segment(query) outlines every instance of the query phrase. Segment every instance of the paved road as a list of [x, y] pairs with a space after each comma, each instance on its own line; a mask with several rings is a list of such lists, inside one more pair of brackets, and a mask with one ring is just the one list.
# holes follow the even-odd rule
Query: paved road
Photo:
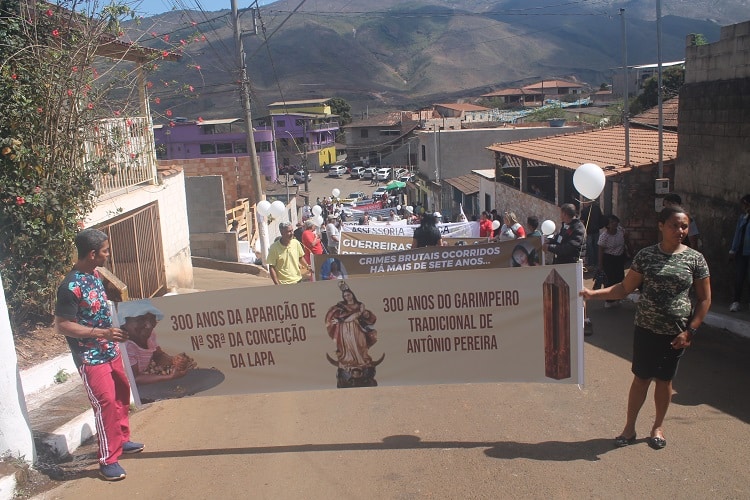
[[[129, 477], [120, 483], [107, 483], [96, 478], [96, 465], [91, 455], [78, 457], [89, 468], [41, 498], [274, 498], [634, 498], [750, 498], [747, 444], [750, 440], [749, 341], [706, 326], [683, 360], [675, 385], [676, 392], [665, 426], [668, 448], [652, 451], [643, 438], [628, 448], [614, 449], [610, 441], [622, 429], [629, 378], [629, 362], [633, 309], [631, 304], [605, 311], [599, 303], [589, 306], [596, 330], [585, 346], [586, 385], [496, 384], [423, 386], [267, 394], [175, 400], [148, 405], [131, 416], [135, 437], [148, 444], [145, 452], [122, 460]], [[639, 437], [646, 438], [654, 412], [650, 399], [645, 405], [638, 428]], [[210, 289], [211, 275], [197, 279], [197, 286]]]

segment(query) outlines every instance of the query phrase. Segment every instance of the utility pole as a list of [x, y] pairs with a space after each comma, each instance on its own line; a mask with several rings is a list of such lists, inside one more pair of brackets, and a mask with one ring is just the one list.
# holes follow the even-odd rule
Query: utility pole
[[622, 115], [625, 137], [625, 166], [630, 166], [629, 135], [629, 112], [628, 108], [629, 100], [629, 89], [627, 61], [627, 43], [625, 17], [625, 9], [621, 7], [620, 12], [621, 17], [623, 72], [623, 108]]
[[[238, 54], [238, 60], [240, 71], [241, 98], [244, 111], [246, 124], [248, 149], [250, 157], [252, 184], [253, 189], [256, 195], [256, 202], [266, 199], [263, 190], [254, 137], [250, 105], [249, 81], [248, 81], [244, 50], [242, 42], [239, 16], [237, 4], [237, 0], [231, 0], [235, 47]], [[261, 251], [263, 261], [265, 262], [268, 252], [267, 244], [268, 240], [267, 233], [267, 227], [264, 221], [260, 221], [256, 216], [256, 223], [258, 227]]]
[[662, 79], [662, 65], [661, 36], [661, 0], [656, 0], [656, 17], [657, 39], [657, 52], [658, 74], [657, 81], [658, 125], [658, 174], [659, 178], [663, 178], [664, 173], [663, 166], [663, 107], [662, 88], [663, 84]]

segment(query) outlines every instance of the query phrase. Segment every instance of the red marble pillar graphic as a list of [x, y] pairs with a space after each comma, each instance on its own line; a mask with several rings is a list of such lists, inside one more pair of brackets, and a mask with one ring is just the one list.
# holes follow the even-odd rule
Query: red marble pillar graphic
[[545, 375], [550, 378], [558, 380], [571, 378], [570, 327], [570, 287], [560, 275], [553, 269], [543, 283], [543, 295], [545, 366]]

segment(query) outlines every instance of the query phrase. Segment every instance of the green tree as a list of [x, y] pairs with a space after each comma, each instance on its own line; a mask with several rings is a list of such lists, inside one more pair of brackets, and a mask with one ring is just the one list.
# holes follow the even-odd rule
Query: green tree
[[[122, 35], [120, 20], [134, 13], [126, 4], [113, 4], [103, 7], [96, 2], [61, 1], [58, 5], [20, 0], [0, 0], [0, 160], [0, 266], [11, 320], [16, 328], [25, 322], [49, 317], [57, 284], [71, 264], [74, 236], [95, 203], [94, 187], [102, 175], [118, 175], [118, 168], [112, 168], [111, 153], [127, 140], [127, 117], [141, 114], [138, 98], [137, 73], [127, 57], [103, 59], [97, 55], [105, 48], [136, 46], [115, 42]], [[108, 139], [98, 152], [92, 152], [91, 137], [103, 135], [99, 127], [104, 118], [121, 121], [124, 133]]]
[[331, 107], [332, 113], [338, 115], [340, 118], [339, 122], [341, 127], [352, 122], [351, 111], [351, 107], [349, 103], [342, 98], [333, 98], [328, 101], [328, 103]]
[[[645, 110], [653, 107], [658, 104], [658, 77], [655, 75], [647, 79], [644, 85], [643, 92], [635, 99], [631, 102], [630, 111], [631, 116], [638, 114]], [[667, 99], [678, 95], [680, 89], [684, 83], [685, 70], [680, 66], [671, 66], [663, 70], [662, 75], [662, 99]]]

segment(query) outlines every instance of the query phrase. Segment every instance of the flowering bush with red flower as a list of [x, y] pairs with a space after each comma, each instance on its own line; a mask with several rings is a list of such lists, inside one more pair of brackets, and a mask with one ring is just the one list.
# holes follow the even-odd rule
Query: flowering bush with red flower
[[[43, 317], [49, 318], [57, 285], [74, 261], [73, 239], [95, 202], [94, 187], [102, 175], [117, 175], [118, 168], [109, 165], [113, 148], [123, 151], [128, 162], [138, 161], [141, 151], [130, 152], [124, 145], [128, 139], [125, 132], [99, 153], [99, 158], [81, 163], [81, 154], [87, 139], [83, 133], [99, 133], [101, 120], [119, 118], [129, 129], [131, 121], [127, 116], [141, 116], [137, 65], [123, 60], [96, 57], [97, 48], [124, 33], [119, 21], [134, 16], [129, 4], [114, 2], [102, 8], [101, 3], [61, 0], [55, 5], [14, 0], [0, 0], [0, 181], [0, 269], [12, 323], [17, 327], [25, 322]], [[155, 61], [166, 59], [172, 49], [164, 45], [170, 37], [156, 37], [152, 63], [143, 64], [146, 70], [159, 68]], [[142, 39], [148, 32], [128, 28], [128, 41]], [[172, 38], [191, 40], [193, 35], [186, 35]]]

